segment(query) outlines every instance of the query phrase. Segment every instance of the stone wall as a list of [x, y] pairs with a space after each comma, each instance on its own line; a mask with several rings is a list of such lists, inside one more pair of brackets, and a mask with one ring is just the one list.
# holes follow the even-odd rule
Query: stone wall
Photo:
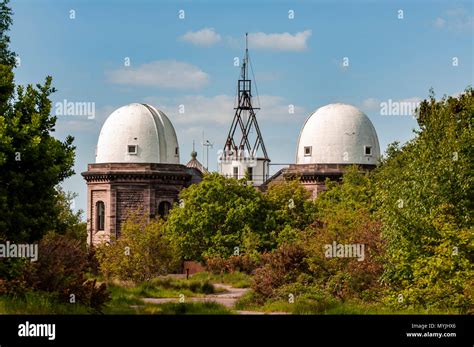
[[[133, 163], [107, 163], [105, 164], [88, 164], [88, 171], [81, 173], [87, 182], [88, 190], [88, 201], [87, 220], [88, 242], [94, 244], [110, 241], [112, 237], [118, 236], [123, 223], [131, 213], [136, 212], [144, 215], [148, 218], [154, 218], [158, 213], [158, 205], [165, 200], [171, 204], [178, 201], [178, 194], [185, 187], [189, 186], [191, 181], [198, 182], [200, 177], [194, 177], [185, 166], [173, 164]], [[97, 201], [104, 201], [105, 207], [105, 230], [97, 232], [96, 227], [96, 217], [95, 205]]]

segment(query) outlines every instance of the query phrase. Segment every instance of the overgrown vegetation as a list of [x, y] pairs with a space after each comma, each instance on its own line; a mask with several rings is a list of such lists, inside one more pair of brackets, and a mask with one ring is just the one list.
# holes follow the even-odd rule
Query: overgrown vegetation
[[107, 280], [113, 278], [117, 278], [123, 280], [131, 280], [137, 283], [150, 280], [156, 276], [163, 275], [174, 272], [180, 268], [180, 260], [178, 257], [178, 253], [173, 243], [164, 234], [164, 221], [160, 219], [154, 219], [149, 222], [138, 214], [134, 214], [126, 221], [122, 227], [120, 237], [110, 243], [105, 243], [96, 248], [96, 256], [99, 262], [101, 271]]
[[[401, 146], [396, 143], [390, 145], [379, 167], [371, 173], [361, 172], [357, 166], [348, 168], [341, 182], [326, 182], [327, 189], [315, 201], [297, 179], [271, 183], [265, 194], [249, 185], [247, 179], [237, 180], [216, 174], [207, 174], [201, 183], [190, 186], [180, 193], [181, 205], [176, 204], [167, 219], [148, 219], [133, 214], [122, 226], [120, 238], [95, 249], [86, 249], [86, 224], [81, 222], [81, 212], [73, 213], [69, 205], [75, 196], [61, 190], [59, 184], [73, 173], [74, 154], [73, 137], [68, 137], [62, 142], [53, 137], [56, 118], [51, 113], [52, 78], [47, 76], [44, 84], [21, 86], [14, 83], [15, 52], [10, 51], [8, 32], [12, 22], [8, 0], [0, 3], [0, 242], [39, 242], [38, 262], [15, 258], [0, 258], [0, 313], [155, 313], [159, 314], [230, 313], [225, 307], [212, 303], [169, 303], [157, 305], [143, 302], [143, 298], [204, 296], [219, 291], [211, 282], [227, 283], [235, 287], [252, 289], [238, 303], [237, 308], [288, 312], [300, 314], [357, 313], [473, 313], [474, 264], [473, 259], [473, 153], [474, 89], [468, 88], [462, 95], [436, 100], [433, 92], [420, 105], [417, 116], [419, 127], [413, 140]], [[209, 272], [195, 275], [190, 281], [159, 277], [179, 270], [183, 260], [201, 261]], [[328, 247], [332, 245], [357, 245], [360, 252], [352, 256], [328, 256]], [[97, 283], [97, 278], [104, 279], [106, 283]]]
[[[296, 307], [313, 305], [311, 312], [330, 312], [332, 308], [347, 302], [354, 306], [366, 305], [380, 311], [381, 304], [396, 312], [472, 312], [473, 302], [473, 201], [473, 150], [474, 90], [470, 88], [457, 97], [446, 97], [437, 101], [432, 93], [421, 105], [418, 111], [419, 130], [415, 131], [415, 138], [403, 146], [391, 144], [379, 167], [371, 173], [360, 172], [357, 167], [348, 168], [341, 182], [326, 182], [327, 190], [314, 201], [307, 200], [307, 194], [297, 180], [272, 184], [266, 193], [258, 193], [250, 203], [231, 191], [247, 190], [246, 182], [211, 175], [192, 189], [196, 196], [184, 191], [182, 195], [186, 206], [173, 209], [167, 230], [178, 239], [180, 231], [187, 235], [186, 222], [191, 226], [194, 243], [177, 244], [183, 256], [192, 259], [205, 259], [210, 272], [220, 274], [242, 271], [252, 275], [253, 279], [249, 305], [264, 305], [292, 300]], [[327, 257], [326, 246], [334, 244], [364, 245], [361, 257]], [[257, 228], [251, 228], [255, 215], [251, 213], [234, 225], [228, 223], [233, 220], [224, 211], [245, 211], [250, 206], [261, 215]], [[242, 232], [232, 233], [231, 242], [222, 243], [222, 225], [227, 231], [237, 227]], [[213, 222], [214, 209], [224, 200], [222, 214], [214, 227], [207, 225]], [[212, 192], [209, 204], [205, 192]], [[252, 222], [247, 229], [245, 221]]]
[[383, 224], [383, 237], [387, 241], [386, 266], [382, 280], [391, 288], [386, 303], [400, 307], [447, 308], [459, 308], [463, 313], [473, 308], [474, 267], [473, 206], [474, 138], [473, 133], [474, 111], [474, 90], [470, 88], [457, 97], [446, 97], [437, 102], [432, 92], [429, 98], [421, 103], [418, 118], [420, 128], [415, 139], [401, 147], [395, 144], [389, 148], [387, 155], [374, 177], [377, 209], [377, 215]]

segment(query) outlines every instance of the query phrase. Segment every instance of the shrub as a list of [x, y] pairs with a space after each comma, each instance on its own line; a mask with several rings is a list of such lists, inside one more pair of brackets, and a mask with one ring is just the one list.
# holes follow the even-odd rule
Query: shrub
[[257, 255], [244, 254], [237, 256], [232, 256], [228, 258], [214, 257], [206, 258], [206, 269], [210, 272], [214, 274], [221, 274], [226, 273], [241, 272], [249, 274], [252, 274], [256, 268], [258, 268], [261, 264], [261, 256]]
[[[308, 254], [308, 262], [310, 271], [315, 281], [330, 294], [343, 300], [352, 297], [368, 297], [367, 291], [376, 292], [381, 291], [380, 277], [383, 271], [383, 263], [381, 259], [384, 253], [384, 244], [380, 235], [381, 223], [371, 220], [369, 215], [364, 209], [352, 211], [341, 211], [321, 227], [315, 227], [308, 231], [306, 246]], [[334, 241], [338, 244], [360, 244], [364, 246], [363, 259], [353, 258], [326, 257], [325, 250], [325, 245], [332, 245]]]
[[114, 241], [110, 244], [102, 244], [96, 248], [97, 256], [100, 266], [100, 270], [107, 280], [114, 278], [125, 280], [131, 280], [138, 283], [152, 279], [154, 277], [170, 273], [178, 269], [180, 264], [176, 250], [171, 241], [164, 235], [163, 228], [164, 221], [160, 219], [154, 219], [148, 222], [144, 217], [134, 214], [127, 219], [122, 228], [120, 238]]
[[257, 301], [263, 301], [269, 298], [275, 297], [275, 290], [283, 285], [295, 282], [300, 274], [308, 271], [308, 266], [305, 259], [307, 254], [301, 244], [297, 243], [291, 244], [283, 244], [271, 253], [266, 254], [263, 258], [263, 266], [255, 270], [254, 280], [252, 286], [253, 291], [255, 292]]
[[105, 303], [109, 300], [109, 296], [105, 284], [97, 286], [95, 280], [92, 281], [85, 278], [85, 273], [88, 267], [88, 255], [81, 241], [53, 233], [49, 233], [39, 242], [38, 249], [38, 260], [29, 264], [24, 267], [24, 272], [19, 276], [18, 281], [23, 281], [27, 290], [31, 290], [52, 293], [60, 303], [72, 303], [71, 299], [74, 295], [74, 301], [92, 308], [97, 311], [100, 311]]

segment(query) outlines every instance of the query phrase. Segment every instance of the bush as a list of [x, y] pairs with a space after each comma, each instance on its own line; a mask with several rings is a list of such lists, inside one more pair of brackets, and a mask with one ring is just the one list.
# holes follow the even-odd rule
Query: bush
[[[306, 247], [308, 254], [308, 260], [309, 268], [314, 280], [330, 294], [343, 300], [353, 297], [362, 298], [362, 294], [366, 298], [370, 296], [367, 292], [377, 293], [382, 289], [380, 278], [383, 272], [383, 263], [381, 258], [384, 253], [384, 244], [380, 236], [381, 222], [372, 221], [369, 214], [362, 209], [350, 212], [341, 212], [321, 228], [317, 227], [310, 230], [307, 236]], [[356, 258], [327, 258], [325, 252], [325, 246], [333, 244], [334, 240], [338, 244], [364, 244], [364, 258], [361, 262]]]
[[264, 255], [263, 260], [263, 266], [255, 270], [254, 280], [252, 286], [253, 291], [255, 292], [257, 301], [263, 302], [265, 300], [276, 296], [275, 290], [283, 285], [295, 282], [300, 274], [308, 271], [308, 266], [305, 259], [307, 255], [302, 245], [296, 243], [291, 244], [284, 244], [271, 253]]
[[248, 274], [252, 274], [256, 268], [258, 268], [261, 264], [261, 256], [255, 255], [244, 254], [237, 256], [232, 256], [228, 258], [214, 257], [206, 258], [206, 269], [210, 272], [214, 274], [218, 274], [238, 272], [242, 272]]
[[99, 262], [101, 271], [107, 280], [114, 278], [125, 280], [131, 280], [137, 283], [149, 280], [157, 276], [170, 273], [179, 269], [180, 261], [177, 256], [177, 252], [171, 241], [164, 235], [163, 228], [164, 221], [160, 219], [154, 219], [149, 222], [143, 217], [136, 214], [127, 219], [122, 228], [120, 238], [114, 241], [110, 244], [102, 244], [96, 248], [97, 258]]
[[99, 311], [110, 298], [104, 283], [96, 287], [96, 280], [87, 280], [84, 275], [89, 267], [89, 257], [85, 248], [81, 241], [73, 239], [53, 233], [49, 233], [39, 242], [38, 257], [38, 261], [31, 264], [26, 280], [28, 285], [35, 290], [53, 293], [55, 293], [59, 301], [69, 303], [71, 302], [72, 295], [74, 295], [75, 301]]
[[85, 248], [81, 241], [53, 233], [47, 233], [39, 243], [38, 248], [38, 258], [35, 263], [24, 259], [12, 259], [6, 262], [12, 265], [11, 277], [0, 281], [0, 293], [22, 300], [33, 291], [45, 293], [51, 300], [55, 299], [58, 303], [67, 304], [78, 303], [99, 311], [110, 298], [105, 284], [97, 285], [96, 281], [87, 280], [84, 275], [89, 267], [89, 257]]

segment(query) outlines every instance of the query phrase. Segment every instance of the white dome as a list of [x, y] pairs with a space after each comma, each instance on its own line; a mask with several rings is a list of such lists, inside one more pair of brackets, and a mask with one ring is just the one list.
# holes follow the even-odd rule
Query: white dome
[[164, 113], [150, 105], [144, 104], [133, 103], [117, 109], [108, 117], [103, 125], [99, 136], [96, 155], [96, 163], [162, 163], [179, 164], [179, 151], [177, 137], [173, 125]]
[[304, 124], [299, 137], [296, 158], [296, 164], [362, 164], [377, 165], [380, 155], [380, 151], [378, 139], [376, 131], [369, 118], [362, 112], [353, 106], [347, 104], [337, 103], [327, 105], [318, 109], [308, 117]]

